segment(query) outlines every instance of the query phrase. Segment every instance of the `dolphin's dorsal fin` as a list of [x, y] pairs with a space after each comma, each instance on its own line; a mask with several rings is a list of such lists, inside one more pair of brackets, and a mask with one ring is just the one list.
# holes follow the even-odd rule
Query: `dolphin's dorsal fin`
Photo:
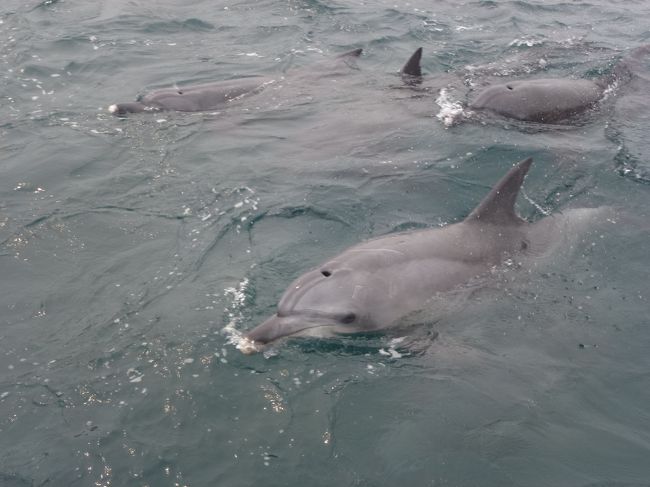
[[507, 225], [520, 224], [524, 221], [516, 214], [514, 206], [520, 189], [527, 173], [533, 161], [530, 157], [518, 163], [497, 183], [483, 200], [470, 214], [465, 220], [467, 222], [479, 222], [500, 225]]
[[400, 72], [403, 75], [418, 77], [422, 76], [420, 61], [421, 63], [422, 51], [422, 46], [414, 52], [406, 63], [402, 68]]
[[357, 48], [350, 51], [344, 53], [337, 56], [337, 58], [358, 57], [362, 55], [363, 49], [361, 48]]

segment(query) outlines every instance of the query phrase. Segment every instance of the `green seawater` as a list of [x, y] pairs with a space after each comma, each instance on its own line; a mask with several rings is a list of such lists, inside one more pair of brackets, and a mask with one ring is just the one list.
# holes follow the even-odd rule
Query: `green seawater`
[[[641, 62], [634, 77], [574, 123], [543, 127], [496, 118], [445, 124], [444, 114], [486, 83], [530, 77], [595, 77], [607, 74], [630, 49], [650, 42], [648, 2], [570, 1], [282, 1], [2, 0], [0, 12], [0, 486], [380, 486], [523, 487], [650, 486], [650, 308], [648, 300], [650, 175], [649, 60]], [[616, 222], [584, 235], [536, 269], [502, 269], [492, 283], [431, 327], [439, 336], [418, 353], [392, 349], [389, 337], [288, 341], [267, 354], [244, 356], [235, 346], [237, 335], [271, 315], [282, 292], [296, 276], [355, 243], [391, 232], [430, 227], [463, 219], [513, 163], [530, 155], [536, 158], [517, 206], [528, 220], [571, 207], [609, 205], [620, 211]], [[210, 113], [145, 113], [119, 120], [106, 111], [111, 103], [131, 101], [150, 89], [255, 75], [280, 76], [281, 82], [244, 102]], [[425, 80], [417, 89], [404, 87], [397, 70], [422, 45]], [[356, 62], [332, 67], [333, 57], [360, 46], [365, 52]]]

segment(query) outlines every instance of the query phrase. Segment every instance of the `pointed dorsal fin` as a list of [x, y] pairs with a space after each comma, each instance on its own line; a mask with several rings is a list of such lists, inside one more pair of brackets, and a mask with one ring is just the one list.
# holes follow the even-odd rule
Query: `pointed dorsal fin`
[[520, 224], [524, 221], [516, 214], [514, 206], [520, 189], [527, 173], [534, 159], [529, 157], [515, 165], [492, 189], [489, 193], [475, 209], [470, 214], [465, 220], [467, 222], [478, 222], [502, 225]]
[[403, 75], [418, 77], [422, 76], [420, 61], [421, 63], [422, 51], [422, 46], [414, 52], [406, 63], [402, 68], [400, 72]]

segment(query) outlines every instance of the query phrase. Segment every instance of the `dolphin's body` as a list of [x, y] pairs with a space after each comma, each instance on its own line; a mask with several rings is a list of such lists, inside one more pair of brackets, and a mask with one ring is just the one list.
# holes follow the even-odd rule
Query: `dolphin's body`
[[469, 104], [469, 108], [475, 110], [486, 110], [507, 117], [523, 121], [543, 123], [553, 123], [569, 119], [586, 111], [602, 100], [606, 92], [618, 83], [629, 80], [650, 51], [650, 44], [634, 48], [614, 66], [610, 74], [594, 79], [563, 79], [557, 78], [513, 80], [509, 82], [490, 85], [481, 90]]
[[116, 115], [122, 115], [147, 111], [155, 111], [172, 110], [186, 112], [217, 110], [223, 108], [229, 103], [260, 92], [268, 85], [274, 82], [273, 78], [259, 77], [251, 77], [199, 85], [195, 85], [179, 88], [173, 88], [156, 90], [141, 97], [139, 101], [116, 104], [110, 106], [109, 111]]
[[[478, 91], [468, 105], [471, 110], [489, 112], [517, 120], [542, 123], [553, 123], [569, 119], [593, 107], [604, 97], [605, 93], [619, 82], [628, 80], [639, 66], [644, 57], [650, 53], [650, 44], [632, 50], [615, 65], [609, 75], [594, 79], [573, 79], [551, 78], [514, 80], [503, 83], [491, 84]], [[422, 79], [420, 63], [423, 48], [418, 48], [401, 72], [410, 76], [404, 81], [412, 85], [419, 84]]]
[[[261, 92], [268, 86], [274, 84], [277, 80], [271, 77], [264, 77], [260, 76], [221, 81], [211, 83], [156, 90], [140, 97], [139, 101], [114, 104], [109, 107], [109, 112], [119, 116], [123, 116], [129, 113], [135, 113], [147, 111], [159, 111], [170, 110], [186, 112], [208, 111], [222, 109], [230, 103]], [[337, 59], [345, 59], [361, 56], [362, 49], [356, 49], [337, 56]]]
[[491, 85], [480, 91], [469, 105], [470, 109], [477, 110], [488, 110], [503, 116], [523, 121], [528, 121], [542, 123], [552, 123], [570, 118], [583, 112], [592, 107], [602, 98], [607, 85], [600, 80], [593, 81], [586, 79], [551, 79], [514, 80], [506, 83]]
[[[434, 299], [467, 285], [507, 259], [522, 261], [545, 253], [563, 241], [562, 237], [568, 233], [579, 233], [580, 227], [602, 214], [603, 208], [586, 208], [567, 211], [559, 215], [546, 217], [535, 223], [527, 223], [516, 215], [514, 206], [519, 190], [532, 162], [530, 158], [519, 163], [508, 172], [464, 221], [439, 228], [396, 234], [378, 238], [354, 246], [295, 280], [284, 293], [278, 305], [276, 314], [249, 332], [240, 348], [245, 353], [252, 353], [281, 338], [300, 335], [317, 336], [371, 332], [401, 325], [405, 318], [429, 307]], [[427, 315], [435, 322], [435, 309]]]

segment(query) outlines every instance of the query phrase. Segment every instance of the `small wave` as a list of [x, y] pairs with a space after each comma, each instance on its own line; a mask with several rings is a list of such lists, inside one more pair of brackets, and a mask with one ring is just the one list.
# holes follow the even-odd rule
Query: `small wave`
[[525, 199], [539, 211], [542, 215], [546, 216], [550, 216], [552, 212], [551, 211], [546, 209], [534, 200], [522, 189], [521, 193], [524, 198]]
[[260, 58], [264, 57], [264, 56], [256, 52], [241, 52], [236, 54], [239, 56], [254, 57]]
[[631, 154], [624, 146], [619, 146], [619, 151], [615, 158], [617, 172], [622, 176], [641, 183], [646, 184], [650, 183], [650, 173], [642, 168], [640, 168], [638, 159]]
[[533, 47], [539, 45], [543, 45], [544, 41], [540, 39], [536, 39], [532, 37], [524, 37], [522, 38], [517, 38], [512, 41], [508, 44], [509, 46], [520, 47], [526, 46], [527, 47]]
[[484, 26], [480, 24], [476, 24], [478, 25], [467, 25], [469, 26], [459, 25], [453, 29], [457, 32], [468, 31], [474, 31], [474, 30], [478, 31], [482, 31]]

